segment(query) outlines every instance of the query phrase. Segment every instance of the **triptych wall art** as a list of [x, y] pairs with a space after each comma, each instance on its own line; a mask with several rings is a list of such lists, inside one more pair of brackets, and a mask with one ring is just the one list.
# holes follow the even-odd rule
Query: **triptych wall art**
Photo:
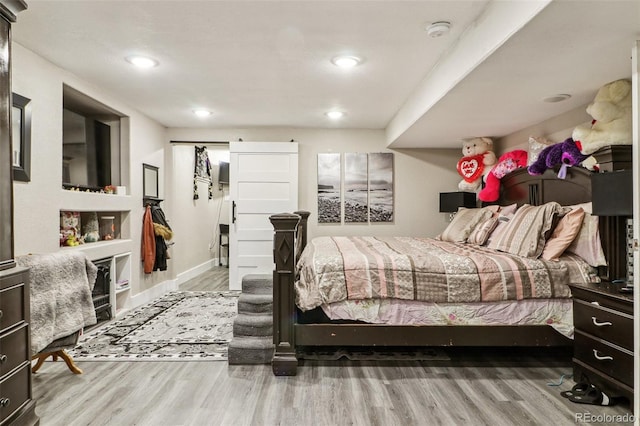
[[393, 179], [393, 153], [344, 153], [344, 173], [341, 153], [319, 153], [318, 158], [318, 223], [341, 223], [344, 217], [344, 223], [392, 222], [394, 210]]

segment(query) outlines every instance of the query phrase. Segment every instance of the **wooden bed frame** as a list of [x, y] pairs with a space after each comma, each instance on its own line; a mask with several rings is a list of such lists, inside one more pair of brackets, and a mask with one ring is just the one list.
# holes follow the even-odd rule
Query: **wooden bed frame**
[[[517, 346], [530, 347], [571, 346], [573, 341], [556, 332], [551, 326], [402, 326], [367, 324], [297, 324], [297, 309], [295, 305], [294, 283], [296, 278], [295, 264], [307, 241], [307, 222], [310, 212], [301, 211], [290, 214], [281, 214], [270, 216], [274, 229], [274, 254], [275, 268], [273, 274], [273, 336], [275, 347], [272, 368], [275, 375], [295, 375], [297, 370], [296, 347], [323, 346]], [[515, 203], [519, 205], [526, 203], [538, 205], [555, 200], [564, 206], [591, 201], [591, 172], [574, 166], [568, 170], [566, 179], [557, 179], [557, 170], [547, 170], [542, 176], [530, 176], [525, 168], [517, 170], [502, 178], [501, 198], [497, 203], [504, 205]], [[606, 236], [600, 235], [604, 242]]]

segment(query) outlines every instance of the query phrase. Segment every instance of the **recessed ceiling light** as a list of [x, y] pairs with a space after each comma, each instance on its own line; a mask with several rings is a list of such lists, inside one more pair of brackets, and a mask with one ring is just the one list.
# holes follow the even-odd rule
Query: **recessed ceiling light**
[[157, 60], [148, 57], [140, 56], [130, 56], [125, 59], [133, 65], [140, 68], [151, 68], [155, 67], [159, 64]]
[[327, 117], [328, 117], [335, 120], [342, 118], [345, 114], [344, 112], [340, 111], [328, 111], [330, 112], [326, 112]]
[[203, 118], [212, 115], [212, 112], [208, 110], [204, 109], [197, 109], [192, 112], [197, 116]]
[[561, 102], [571, 98], [571, 94], [557, 94], [543, 99], [544, 102], [551, 103]]
[[352, 68], [360, 64], [362, 60], [358, 57], [354, 56], [339, 56], [332, 58], [331, 62], [335, 65], [341, 68]]
[[434, 22], [428, 25], [425, 29], [428, 35], [433, 38], [437, 38], [442, 36], [446, 34], [450, 31], [451, 23], [446, 21], [437, 21], [439, 22]]

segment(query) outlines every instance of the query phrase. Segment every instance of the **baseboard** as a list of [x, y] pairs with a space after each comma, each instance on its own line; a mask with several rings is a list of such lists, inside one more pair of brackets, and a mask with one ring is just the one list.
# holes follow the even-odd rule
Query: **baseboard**
[[176, 279], [164, 281], [155, 285], [149, 289], [135, 295], [131, 296], [130, 300], [131, 304], [129, 308], [130, 309], [138, 307], [148, 303], [153, 300], [169, 292], [178, 290], [178, 284]]
[[218, 258], [214, 259], [211, 259], [201, 264], [183, 272], [177, 274], [176, 278], [177, 286], [179, 286], [184, 283], [213, 268], [213, 267], [218, 265]]

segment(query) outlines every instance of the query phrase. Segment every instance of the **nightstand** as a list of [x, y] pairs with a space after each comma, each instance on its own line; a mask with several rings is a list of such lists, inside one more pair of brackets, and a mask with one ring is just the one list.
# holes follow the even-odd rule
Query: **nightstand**
[[574, 379], [577, 383], [586, 379], [612, 396], [623, 396], [633, 402], [633, 361], [634, 357], [633, 340], [633, 294], [619, 293], [620, 286], [605, 282], [597, 284], [570, 285], [573, 297], [573, 313], [575, 330], [574, 341]]

